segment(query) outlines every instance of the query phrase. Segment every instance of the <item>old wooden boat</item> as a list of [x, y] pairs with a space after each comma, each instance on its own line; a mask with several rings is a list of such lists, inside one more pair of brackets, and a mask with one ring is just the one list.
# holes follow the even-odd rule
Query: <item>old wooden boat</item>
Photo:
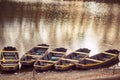
[[30, 50], [21, 57], [20, 62], [22, 66], [33, 66], [34, 63], [36, 59], [41, 57], [48, 51], [49, 47], [49, 45], [45, 44], [40, 44], [36, 46]]
[[76, 50], [73, 52], [65, 56], [59, 60], [57, 62], [55, 65], [55, 69], [58, 70], [68, 70], [73, 68], [74, 66], [75, 68], [75, 64], [74, 63], [79, 61], [80, 60], [81, 60], [89, 56], [89, 54], [90, 50], [86, 48], [81, 48], [77, 50]]
[[37, 60], [34, 65], [35, 70], [48, 70], [54, 68], [54, 64], [55, 64], [57, 60], [64, 56], [67, 50], [68, 49], [64, 48], [59, 47], [61, 48], [56, 48], [53, 50], [44, 55], [41, 59]]
[[1, 68], [0, 66], [1, 70], [6, 71], [14, 71], [19, 69], [19, 55], [17, 50], [16, 47], [8, 46], [9, 47], [4, 47], [1, 52], [1, 56], [0, 54], [1, 58]]
[[108, 50], [95, 55], [88, 58], [83, 59], [83, 60], [76, 63], [76, 67], [80, 69], [93, 69], [98, 68], [109, 67], [113, 65], [118, 63], [119, 61], [118, 54], [119, 56], [119, 51], [114, 49], [112, 50]]

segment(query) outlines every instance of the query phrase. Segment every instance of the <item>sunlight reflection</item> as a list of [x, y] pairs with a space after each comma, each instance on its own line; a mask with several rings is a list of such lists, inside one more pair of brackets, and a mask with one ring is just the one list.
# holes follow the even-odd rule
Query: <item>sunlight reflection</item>
[[[110, 8], [106, 6], [109, 6], [104, 3], [98, 4], [100, 3], [93, 2], [89, 2], [87, 6], [88, 7], [88, 11], [93, 14], [98, 15], [108, 15], [109, 13]], [[103, 6], [104, 6], [104, 7], [103, 8]]]
[[85, 35], [84, 46], [89, 49], [91, 49], [90, 56], [97, 54], [99, 51], [98, 44], [98, 40], [92, 26], [93, 26], [93, 22], [91, 22], [87, 30], [86, 31]]
[[61, 27], [62, 26], [57, 26], [56, 30], [56, 34], [55, 32], [56, 36], [57, 42], [61, 42], [62, 38], [63, 38], [63, 34], [61, 33], [63, 33]]
[[37, 37], [41, 37], [40, 38], [43, 43], [45, 43], [49, 42], [49, 36], [50, 38], [49, 33], [49, 31], [47, 27], [50, 27], [48, 26], [47, 26], [44, 20], [41, 20], [40, 24], [39, 25], [39, 35], [41, 35]]
[[[5, 43], [7, 43], [4, 45], [9, 45], [14, 46], [17, 44], [15, 43], [18, 37], [19, 33], [19, 28], [16, 28], [17, 23], [18, 24], [15, 20], [14, 23], [8, 23], [10, 24], [6, 23], [5, 27], [7, 28], [4, 28], [4, 35], [3, 35], [5, 39]], [[9, 27], [10, 28], [7, 27], [8, 25]], [[14, 31], [14, 35], [13, 33]]]
[[90, 12], [94, 14], [95, 13], [97, 13], [95, 12], [99, 9], [98, 8], [95, 2], [91, 2], [89, 5]]

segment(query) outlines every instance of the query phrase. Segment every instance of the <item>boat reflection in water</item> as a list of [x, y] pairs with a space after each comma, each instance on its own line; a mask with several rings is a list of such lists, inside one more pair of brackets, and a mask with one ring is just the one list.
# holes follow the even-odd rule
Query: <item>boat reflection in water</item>
[[[0, 2], [0, 12], [0, 40], [1, 50], [3, 46], [10, 45], [15, 46], [19, 49], [21, 57], [25, 52], [29, 50], [34, 46], [40, 43], [43, 43], [50, 44], [51, 48], [60, 47], [65, 47], [69, 50], [68, 53], [75, 50], [79, 48], [86, 48], [91, 49], [91, 51], [90, 55], [93, 55], [101, 51], [108, 50], [106, 49], [114, 48], [119, 49], [120, 39], [120, 33], [119, 29], [120, 25], [119, 20], [120, 22], [120, 10], [119, 12], [120, 5], [118, 4], [111, 3], [111, 4], [104, 3], [86, 2], [78, 1], [80, 2], [69, 2], [63, 1], [59, 2], [55, 1], [57, 2], [46, 2], [34, 3], [30, 3], [18, 2], [20, 3], [14, 2]], [[10, 6], [12, 7], [7, 7]]]

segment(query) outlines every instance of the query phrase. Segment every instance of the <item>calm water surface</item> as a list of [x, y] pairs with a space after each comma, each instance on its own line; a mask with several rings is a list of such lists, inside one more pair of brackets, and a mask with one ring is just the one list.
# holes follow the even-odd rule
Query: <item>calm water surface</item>
[[90, 55], [93, 55], [105, 50], [110, 49], [118, 49], [120, 50], [120, 13], [120, 6], [119, 4], [111, 3], [106, 3], [86, 2], [81, 2], [83, 1], [75, 2], [68, 2], [62, 1], [60, 2], [56, 1], [52, 1], [50, 2], [29, 3], [19, 2], [20, 3], [12, 2], [0, 2], [0, 49], [1, 49], [5, 46], [11, 45], [12, 46], [16, 46], [20, 52], [20, 56], [21, 56], [27, 51], [33, 47], [40, 43], [43, 43], [50, 44], [51, 48], [52, 49], [58, 47], [64, 47], [68, 49], [68, 53], [75, 50], [79, 48], [88, 48], [92, 50]]

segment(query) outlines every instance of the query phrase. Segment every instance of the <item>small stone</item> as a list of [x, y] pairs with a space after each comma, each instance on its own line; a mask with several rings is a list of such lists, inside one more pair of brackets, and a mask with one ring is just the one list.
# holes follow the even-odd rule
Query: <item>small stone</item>
[[16, 75], [19, 73], [14, 73]]

